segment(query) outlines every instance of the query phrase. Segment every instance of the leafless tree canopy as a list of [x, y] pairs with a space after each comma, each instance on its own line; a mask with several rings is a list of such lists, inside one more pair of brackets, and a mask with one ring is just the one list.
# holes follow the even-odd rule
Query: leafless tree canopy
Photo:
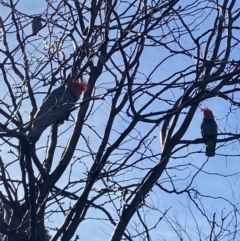
[[[0, 22], [0, 170], [0, 189], [0, 230], [2, 240], [14, 241], [35, 240], [39, 241], [100, 240], [118, 241], [123, 240], [239, 240], [239, 140], [239, 88], [240, 65], [239, 61], [240, 17], [239, 3], [235, 0], [188, 0], [134, 0], [130, 1], [110, 0], [75, 1], [71, 0], [30, 1], [0, 0], [1, 13]], [[28, 142], [26, 135], [31, 127], [34, 115], [44, 99], [56, 88], [67, 82], [76, 70], [88, 84], [88, 89], [71, 112], [68, 120], [61, 125], [54, 124], [46, 130], [35, 145]], [[205, 157], [205, 145], [200, 133], [201, 118], [200, 106], [208, 106], [215, 114], [218, 130], [216, 156], [212, 158]]]

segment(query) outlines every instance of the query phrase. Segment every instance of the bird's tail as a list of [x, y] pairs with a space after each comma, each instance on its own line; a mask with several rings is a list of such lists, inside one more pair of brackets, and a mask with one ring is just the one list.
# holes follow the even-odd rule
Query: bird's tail
[[210, 139], [206, 141], [206, 156], [211, 157], [215, 156], [216, 141], [212, 139]]
[[45, 128], [37, 128], [33, 127], [29, 132], [27, 136], [27, 137], [31, 144], [32, 143], [36, 143], [40, 137]]

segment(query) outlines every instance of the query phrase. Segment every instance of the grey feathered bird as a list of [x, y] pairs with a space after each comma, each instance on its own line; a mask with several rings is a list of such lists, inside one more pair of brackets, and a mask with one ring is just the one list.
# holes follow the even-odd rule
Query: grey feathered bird
[[38, 31], [38, 30], [42, 28], [41, 16], [37, 16], [33, 18], [32, 23], [32, 30], [33, 34], [35, 34], [36, 35]]
[[204, 116], [203, 120], [201, 124], [201, 131], [204, 141], [206, 145], [206, 156], [211, 157], [215, 156], [215, 152], [217, 136], [217, 125], [214, 119], [214, 117], [212, 111], [207, 108], [202, 108], [201, 111], [202, 111]]
[[87, 85], [84, 83], [82, 78], [78, 78], [72, 82], [61, 86], [54, 90], [50, 94], [43, 102], [40, 108], [36, 114], [35, 114], [33, 123], [31, 128], [28, 134], [28, 138], [30, 142], [35, 143], [40, 137], [43, 131], [48, 127], [53, 124], [57, 122], [61, 122], [65, 119], [68, 114], [70, 110], [75, 104], [80, 97], [82, 93], [87, 90]]

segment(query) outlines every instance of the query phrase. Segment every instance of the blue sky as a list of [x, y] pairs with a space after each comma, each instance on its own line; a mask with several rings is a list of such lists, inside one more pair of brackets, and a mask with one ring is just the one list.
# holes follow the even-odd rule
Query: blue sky
[[[172, 191], [173, 183], [177, 191], [183, 190], [191, 181], [196, 172], [205, 164], [202, 169], [193, 180], [191, 188], [197, 189], [199, 193], [194, 200], [199, 204], [198, 198], [204, 205], [205, 210], [209, 217], [215, 212], [217, 220], [221, 220], [221, 214], [226, 215], [233, 210], [226, 200], [229, 200], [238, 207], [239, 197], [239, 179], [238, 156], [230, 156], [239, 154], [239, 142], [235, 140], [222, 147], [223, 143], [219, 143], [216, 156], [207, 160], [204, 153], [204, 144], [194, 144], [184, 148], [174, 154], [169, 163], [167, 170], [159, 180], [160, 185]], [[193, 240], [197, 240], [196, 225], [190, 211], [187, 207], [190, 206], [199, 226], [203, 233], [210, 234], [209, 224], [189, 199], [186, 193], [177, 195], [164, 192], [155, 185], [146, 200], [150, 208], [144, 210], [146, 214], [146, 223], [153, 226], [165, 211], [169, 209], [167, 215], [156, 229], [151, 230], [152, 240], [168, 240], [178, 240], [170, 225], [176, 219], [186, 227]], [[122, 184], [137, 184], [152, 167], [154, 167], [161, 155], [161, 149], [159, 139], [159, 132], [161, 128], [160, 123], [149, 136], [138, 151], [128, 160], [128, 164], [133, 163], [142, 156], [146, 156], [146, 158], [127, 171], [122, 170], [115, 175], [113, 180]], [[163, 85], [157, 85], [161, 81], [170, 78], [166, 83], [173, 81], [180, 73], [172, 75], [176, 72], [181, 71], [189, 66], [194, 66], [191, 70], [184, 71], [189, 74], [179, 82], [188, 82], [194, 80], [195, 75], [190, 72], [196, 64], [196, 60], [185, 53], [181, 53], [165, 60], [151, 76], [151, 83], [156, 83], [156, 88], [145, 89], [153, 95], [162, 89]], [[97, 153], [104, 132], [112, 101], [111, 94], [103, 100], [92, 101], [94, 113], [89, 116], [85, 124], [82, 132], [87, 139], [93, 152]], [[213, 111], [219, 128], [219, 133], [239, 133], [239, 110], [228, 102], [218, 97], [202, 101], [201, 106], [207, 106]], [[84, 139], [80, 138], [77, 149], [72, 162], [73, 166], [69, 166], [57, 184], [61, 188], [67, 184], [68, 178], [72, 181], [83, 181], [69, 190], [77, 190], [77, 195], [81, 195], [81, 189], [84, 185], [86, 167], [90, 168], [93, 162], [90, 156]], [[82, 240], [104, 240], [109, 239], [114, 228], [100, 211], [90, 207], [86, 220], [82, 223], [77, 231]], [[110, 157], [106, 168], [114, 169], [126, 159], [126, 153], [130, 153], [155, 124], [139, 123], [127, 138], [127, 142], [122, 144]], [[140, 67], [136, 79], [136, 83], [143, 83], [158, 63], [171, 54], [163, 45], [155, 48], [147, 48], [140, 60]], [[174, 88], [165, 92], [160, 96], [162, 100], [156, 98], [143, 113], [167, 110], [170, 106], [165, 100], [175, 101], [184, 93], [183, 88]], [[212, 27], [216, 13], [206, 8], [200, 15], [200, 11], [193, 15], [185, 18], [188, 23], [194, 19], [200, 24], [192, 35], [196, 38]], [[131, 119], [125, 115], [126, 107], [122, 113], [116, 118], [109, 142], [113, 143], [127, 127]], [[182, 140], [194, 140], [201, 137], [200, 126], [202, 119], [202, 114], [199, 109], [194, 116], [192, 122]], [[102, 95], [107, 89], [115, 85], [114, 78], [108, 71], [100, 76], [97, 84], [96, 95]], [[19, 10], [31, 15], [41, 13], [45, 10], [45, 3], [36, 3], [32, 1], [24, 1], [23, 5], [18, 4]], [[59, 146], [54, 157], [53, 170], [58, 164], [63, 150], [73, 129], [69, 129], [65, 134], [59, 137]], [[42, 39], [38, 37], [31, 37], [35, 39], [34, 46], [28, 44], [29, 57], [33, 54], [39, 57], [43, 48]], [[63, 221], [63, 216], [57, 213], [46, 220], [46, 225], [52, 228], [59, 227]], [[155, 30], [154, 35], [159, 37], [164, 33], [171, 33], [171, 28], [175, 28], [182, 23], [176, 19], [175, 23], [166, 24], [164, 28]], [[106, 203], [109, 197], [105, 195], [97, 203], [102, 203], [117, 221], [119, 217], [113, 205]], [[173, 41], [173, 37], [169, 35], [162, 39], [162, 43], [173, 50], [180, 51], [179, 46]], [[187, 32], [179, 41], [182, 46], [192, 49], [195, 45]], [[29, 101], [25, 100], [20, 109], [23, 117], [26, 122], [30, 113]], [[2, 155], [7, 161], [16, 160], [16, 156], [10, 155], [8, 147], [4, 146], [1, 151]], [[140, 108], [152, 97], [145, 93], [136, 103], [136, 108]], [[9, 171], [14, 178], [20, 178], [18, 161]], [[239, 51], [238, 42], [232, 51], [230, 59], [238, 61]], [[135, 215], [129, 226], [130, 233], [135, 234], [135, 227], [138, 223], [138, 219]], [[8, 42], [11, 49], [17, 45], [16, 36], [8, 35]], [[44, 96], [46, 89], [41, 87], [37, 96], [39, 107]], [[43, 145], [49, 133], [49, 128], [43, 134], [37, 145], [39, 147]], [[120, 54], [116, 54], [113, 59], [116, 64], [121, 64], [123, 60]], [[73, 122], [68, 121], [58, 129], [62, 131], [72, 126]], [[204, 54], [205, 42], [210, 35], [207, 34], [201, 38], [202, 46], [201, 50]], [[178, 120], [175, 131], [181, 126], [186, 115], [182, 114]], [[75, 203], [68, 200], [62, 200], [62, 206], [67, 208]], [[95, 190], [105, 187], [101, 180], [94, 185]], [[43, 158], [46, 150], [42, 148], [37, 151], [39, 157]], [[12, 72], [13, 77], [9, 78], [12, 84], [19, 81]], [[181, 0], [179, 4], [183, 8], [190, 2]], [[113, 64], [108, 63], [119, 79], [120, 75], [114, 68]], [[31, 33], [31, 23], [25, 29], [27, 35]], [[114, 203], [119, 209], [121, 206], [121, 200], [117, 199]], [[1, 99], [6, 93], [6, 87], [0, 90]], [[50, 206], [48, 210], [59, 210], [55, 204]], [[42, 36], [47, 33], [47, 28], [40, 31]], [[196, 57], [196, 49], [188, 51]], [[239, 38], [238, 30], [235, 30], [234, 37]], [[90, 196], [94, 197], [98, 192], [93, 190]], [[226, 222], [230, 222], [232, 213], [227, 217]], [[97, 217], [104, 220], [98, 221], [91, 219]], [[234, 8], [239, 11], [239, 2]], [[225, 50], [225, 43], [221, 45], [221, 49]], [[3, 18], [9, 13], [3, 11]], [[210, 1], [206, 6], [214, 6]], [[94, 62], [98, 62], [98, 57], [94, 57]], [[213, 88], [219, 82], [211, 84]], [[122, 7], [120, 5], [117, 11], [121, 11]], [[19, 54], [19, 62], [23, 58]], [[145, 146], [149, 144], [151, 151]], [[206, 3], [200, 2], [199, 7]], [[119, 68], [124, 71], [124, 65]], [[37, 83], [37, 80], [32, 80], [32, 83]], [[235, 97], [238, 102], [238, 92]], [[207, 196], [217, 197], [211, 199]], [[72, 116], [77, 116], [75, 111]], [[214, 39], [210, 44], [214, 45]], [[240, 24], [237, 20], [235, 25]], [[226, 236], [223, 240], [228, 240]], [[158, 207], [161, 212], [157, 211]], [[184, 111], [188, 111], [188, 107]]]

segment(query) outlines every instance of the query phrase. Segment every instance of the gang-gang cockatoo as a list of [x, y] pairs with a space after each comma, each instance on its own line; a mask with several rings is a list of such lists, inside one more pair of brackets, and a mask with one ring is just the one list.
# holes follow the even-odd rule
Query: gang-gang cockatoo
[[201, 125], [201, 131], [204, 141], [206, 145], [206, 156], [211, 157], [215, 156], [215, 152], [217, 137], [217, 125], [214, 119], [214, 118], [213, 114], [211, 110], [207, 108], [201, 108], [201, 112], [202, 111], [204, 116]]
[[82, 78], [78, 78], [73, 81], [59, 87], [51, 92], [47, 98], [43, 102], [40, 108], [35, 115], [31, 128], [28, 134], [28, 138], [31, 143], [35, 143], [40, 137], [43, 131], [48, 127], [53, 124], [57, 122], [61, 122], [67, 117], [70, 110], [75, 104], [78, 100], [83, 92], [87, 90], [87, 86], [84, 82]]

